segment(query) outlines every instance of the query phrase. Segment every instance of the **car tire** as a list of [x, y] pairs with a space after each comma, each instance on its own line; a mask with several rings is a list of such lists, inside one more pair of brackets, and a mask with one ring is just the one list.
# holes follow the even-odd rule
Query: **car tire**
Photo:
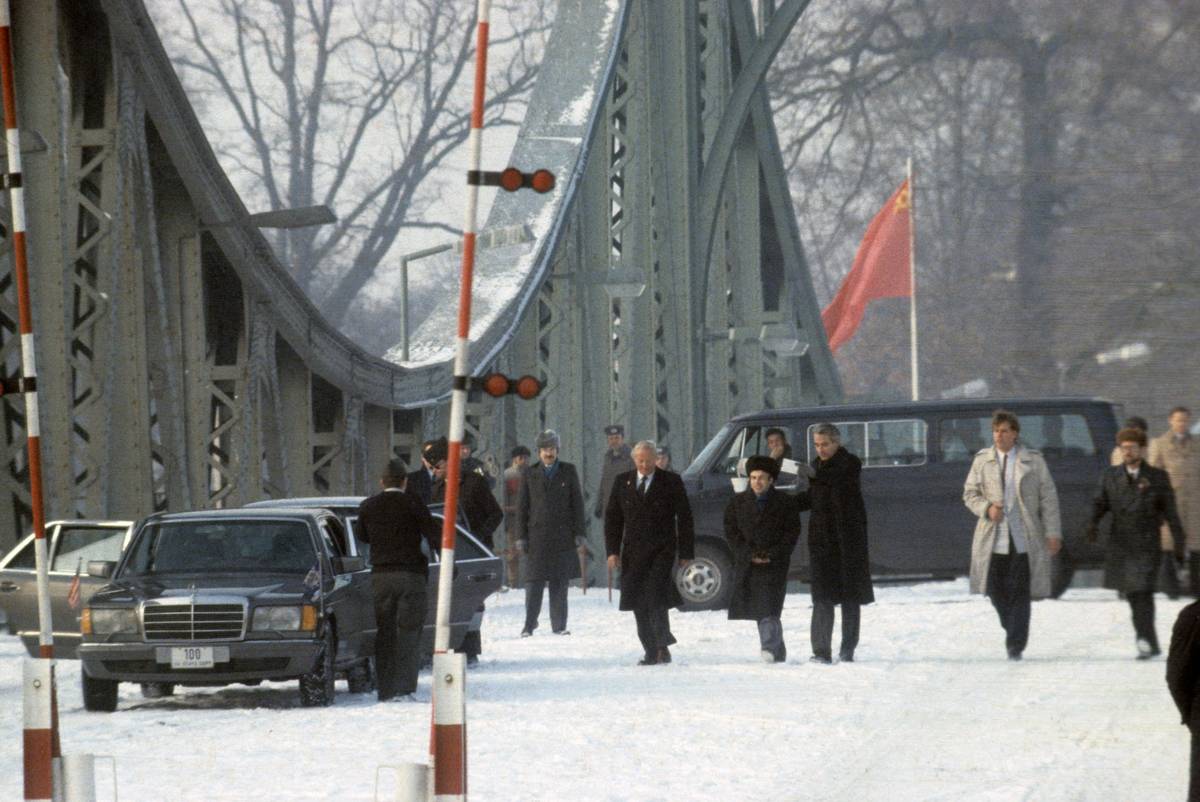
[[151, 682], [147, 683], [141, 683], [141, 692], [143, 697], [149, 699], [164, 698], [173, 696], [175, 691], [175, 684], [168, 682]]
[[732, 563], [726, 552], [714, 543], [696, 543], [694, 559], [686, 566], [676, 570], [676, 585], [684, 601], [683, 610], [714, 610], [727, 608], [732, 590]]
[[373, 658], [366, 658], [350, 668], [347, 673], [348, 688], [350, 693], [370, 693], [377, 689]]
[[333, 703], [335, 690], [335, 663], [336, 641], [332, 626], [327, 625], [320, 654], [312, 671], [302, 676], [299, 681], [299, 685], [301, 705], [307, 707], [329, 706]]
[[91, 712], [112, 712], [116, 710], [118, 694], [118, 681], [95, 678], [88, 675], [86, 670], [81, 670], [82, 695], [85, 709]]

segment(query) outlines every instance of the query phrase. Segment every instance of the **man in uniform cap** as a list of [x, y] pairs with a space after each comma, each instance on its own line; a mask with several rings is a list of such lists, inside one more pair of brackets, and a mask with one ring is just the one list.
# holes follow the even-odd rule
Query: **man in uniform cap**
[[595, 518], [603, 520], [606, 505], [610, 497], [613, 483], [617, 475], [633, 470], [635, 466], [632, 457], [630, 447], [624, 443], [624, 428], [619, 424], [612, 424], [604, 427], [608, 448], [603, 457], [602, 474], [593, 512]]
[[427, 505], [431, 502], [433, 485], [435, 480], [434, 474], [439, 468], [439, 462], [443, 468], [448, 455], [448, 444], [445, 437], [432, 440], [427, 440], [422, 444], [421, 453], [422, 467], [411, 472], [408, 477], [407, 491], [417, 496]]

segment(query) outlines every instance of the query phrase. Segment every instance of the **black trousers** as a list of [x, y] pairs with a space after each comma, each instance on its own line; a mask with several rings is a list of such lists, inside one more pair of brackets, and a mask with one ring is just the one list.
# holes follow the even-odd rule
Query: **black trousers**
[[667, 607], [637, 608], [634, 612], [638, 636], [646, 655], [656, 655], [658, 648], [667, 647], [677, 642], [670, 629], [669, 616], [669, 611]]
[[987, 585], [988, 595], [999, 617], [1000, 622], [1006, 633], [1006, 648], [1010, 654], [1021, 654], [1027, 646], [1031, 613], [1030, 570], [1028, 553], [991, 554]]
[[376, 645], [376, 666], [378, 697], [380, 701], [415, 692], [421, 656], [419, 652], [420, 638], [426, 615], [426, 576], [406, 571], [372, 572], [373, 599], [377, 626]]
[[548, 581], [535, 581], [526, 583], [525, 609], [526, 613], [524, 629], [531, 632], [537, 628], [541, 610], [544, 588], [549, 584], [549, 603], [552, 630], [557, 633], [566, 630], [568, 613], [567, 592], [569, 579], [552, 579]]
[[[831, 659], [832, 654], [831, 647], [835, 602], [814, 601], [810, 632], [811, 647], [815, 656]], [[845, 602], [841, 604], [842, 610], [842, 635], [839, 653], [842, 657], [852, 657], [859, 641], [861, 609], [859, 604]]]
[[1133, 624], [1137, 638], [1146, 640], [1150, 644], [1152, 651], [1159, 652], [1159, 646], [1155, 626], [1155, 606], [1152, 592], [1137, 592], [1125, 594], [1131, 609]]
[[1200, 598], [1200, 552], [1190, 551], [1188, 555], [1189, 592], [1192, 597]]

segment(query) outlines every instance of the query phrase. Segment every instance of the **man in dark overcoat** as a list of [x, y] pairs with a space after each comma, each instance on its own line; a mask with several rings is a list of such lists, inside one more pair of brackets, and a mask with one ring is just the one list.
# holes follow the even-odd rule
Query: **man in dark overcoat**
[[606, 505], [610, 496], [613, 483], [618, 475], [634, 469], [630, 448], [624, 441], [624, 427], [619, 424], [612, 424], [603, 428], [607, 441], [607, 449], [603, 455], [601, 477], [594, 508], [594, 517], [603, 521]]
[[435, 473], [441, 462], [443, 468], [448, 455], [448, 443], [445, 437], [435, 439], [422, 442], [420, 458], [422, 466], [409, 473], [407, 483], [407, 492], [417, 496], [425, 504], [430, 504]]
[[675, 564], [683, 566], [694, 558], [694, 536], [692, 515], [682, 479], [671, 471], [656, 470], [656, 445], [649, 441], [640, 441], [631, 452], [636, 469], [616, 476], [605, 510], [605, 538], [609, 569], [621, 568], [620, 610], [634, 612], [639, 637], [645, 653], [639, 665], [671, 663], [669, 646], [677, 642], [670, 630], [668, 609], [683, 604], [674, 579]]
[[585, 519], [579, 475], [574, 465], [558, 459], [560, 443], [558, 435], [552, 430], [546, 430], [537, 437], [536, 444], [539, 460], [527, 468], [519, 489], [515, 535], [523, 557], [522, 575], [526, 591], [526, 614], [521, 636], [528, 637], [537, 628], [545, 586], [549, 585], [551, 626], [554, 634], [567, 635], [567, 591], [569, 580], [580, 576], [578, 555], [586, 546]]
[[1173, 628], [1167, 660], [1166, 682], [1172, 697], [1181, 715], [1182, 723], [1188, 727], [1191, 736], [1190, 765], [1189, 802], [1200, 802], [1200, 602], [1194, 602], [1184, 607], [1179, 614]]
[[812, 463], [813, 473], [808, 491], [800, 496], [800, 504], [811, 509], [808, 541], [811, 564], [811, 589], [813, 604], [811, 630], [812, 662], [832, 663], [831, 643], [835, 605], [842, 605], [842, 637], [838, 654], [843, 662], [852, 662], [859, 639], [860, 607], [874, 601], [869, 562], [866, 511], [860, 488], [861, 460], [841, 447], [840, 430], [832, 424], [822, 423], [813, 428], [813, 444], [818, 456]]
[[801, 533], [801, 505], [796, 497], [778, 491], [773, 486], [779, 472], [779, 462], [768, 456], [754, 456], [747, 459], [748, 488], [730, 499], [724, 514], [724, 527], [726, 538], [733, 552], [733, 581], [728, 616], [729, 620], [752, 620], [757, 622], [760, 639], [761, 659], [765, 662], [786, 662], [786, 651], [780, 618], [786, 594], [788, 570], [792, 552]]
[[1173, 535], [1176, 557], [1181, 563], [1186, 552], [1186, 538], [1176, 511], [1173, 490], [1167, 473], [1146, 463], [1142, 457], [1147, 441], [1145, 431], [1127, 427], [1118, 433], [1117, 441], [1122, 453], [1123, 464], [1105, 468], [1093, 501], [1093, 509], [1087, 535], [1090, 541], [1096, 541], [1100, 520], [1111, 513], [1112, 522], [1107, 549], [1104, 587], [1123, 592], [1130, 605], [1139, 659], [1149, 659], [1161, 653], [1155, 627], [1154, 593], [1161, 556], [1160, 528], [1165, 522]]

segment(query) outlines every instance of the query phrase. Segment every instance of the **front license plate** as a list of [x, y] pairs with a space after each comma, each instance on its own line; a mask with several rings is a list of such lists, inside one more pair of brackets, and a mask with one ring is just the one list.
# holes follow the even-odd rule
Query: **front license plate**
[[172, 647], [170, 656], [171, 668], [176, 669], [198, 669], [214, 667], [214, 656], [212, 647], [205, 646], [203, 647]]

